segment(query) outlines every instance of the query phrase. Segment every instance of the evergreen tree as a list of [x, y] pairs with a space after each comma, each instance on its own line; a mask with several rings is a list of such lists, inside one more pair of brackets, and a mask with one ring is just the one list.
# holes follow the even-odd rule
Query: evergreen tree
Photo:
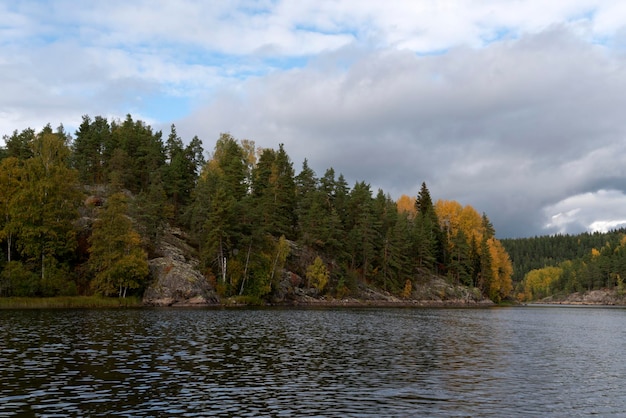
[[199, 170], [204, 163], [203, 151], [201, 141], [195, 136], [186, 148], [182, 141], [178, 136], [176, 130], [175, 125], [172, 125], [170, 134], [167, 139], [165, 147], [166, 157], [166, 162], [163, 168], [163, 185], [173, 211], [170, 221], [179, 221], [186, 210], [186, 207], [190, 204], [192, 191], [196, 184]]
[[162, 235], [163, 232], [168, 224], [168, 221], [174, 218], [174, 207], [172, 203], [168, 201], [164, 186], [159, 171], [152, 174], [150, 183], [146, 190], [140, 192], [130, 205], [130, 212], [132, 216], [138, 223], [141, 234], [147, 241], [147, 246], [150, 247], [154, 245]]
[[491, 292], [492, 284], [494, 281], [492, 264], [492, 260], [487, 236], [483, 236], [480, 246], [480, 272], [478, 276], [477, 287], [486, 295], [491, 299], [495, 300], [496, 295]]
[[161, 170], [166, 161], [165, 151], [160, 132], [153, 133], [152, 128], [141, 121], [133, 121], [129, 114], [121, 124], [115, 122], [111, 124], [111, 139], [105, 149], [105, 154], [110, 156], [107, 168], [110, 182], [120, 181], [123, 188], [127, 189], [134, 193], [138, 193], [148, 188], [152, 173]]
[[406, 216], [399, 213], [396, 203], [380, 189], [374, 201], [374, 215], [376, 220], [377, 234], [380, 238], [376, 244], [376, 250], [377, 255], [375, 263], [376, 278], [380, 286], [386, 291], [400, 291], [400, 286], [405, 284], [403, 279], [408, 273], [407, 257], [410, 243], [408, 232], [408, 224]]
[[271, 180], [273, 193], [274, 197], [275, 207], [271, 232], [276, 236], [284, 235], [288, 238], [295, 239], [296, 215], [296, 189], [293, 166], [289, 157], [284, 149], [283, 144], [280, 143], [272, 169], [272, 176]]
[[252, 194], [256, 211], [256, 217], [258, 221], [267, 232], [275, 236], [285, 235], [289, 239], [295, 239], [296, 221], [296, 186], [292, 164], [281, 143], [278, 152], [267, 148], [263, 151], [253, 172]]
[[414, 236], [416, 241], [415, 244], [419, 262], [420, 265], [438, 272], [438, 266], [443, 265], [445, 261], [444, 247], [445, 249], [444, 234], [442, 230], [428, 189], [425, 183], [422, 183], [420, 191], [417, 196], [415, 205], [416, 209], [416, 215], [415, 224], [416, 230]]
[[473, 287], [477, 287], [481, 271], [481, 265], [480, 248], [475, 236], [473, 234], [470, 243], [470, 281], [468, 285]]
[[204, 265], [219, 282], [221, 291], [233, 293], [237, 290], [226, 286], [232, 282], [228, 278], [228, 264], [230, 259], [240, 254], [240, 250], [246, 247], [250, 248], [250, 242], [245, 240], [245, 230], [247, 226], [245, 205], [247, 193], [246, 179], [248, 178], [248, 168], [242, 149], [233, 137], [227, 134], [222, 134], [216, 143], [212, 158], [207, 162], [201, 174], [194, 196], [194, 202], [191, 207], [190, 214], [190, 221], [196, 230], [196, 236], [200, 244], [201, 254]]
[[33, 156], [33, 151], [31, 145], [35, 139], [36, 133], [34, 129], [28, 128], [19, 133], [16, 129], [11, 136], [4, 136], [3, 139], [5, 143], [5, 157], [14, 157], [20, 160], [25, 160]]
[[369, 184], [362, 182], [357, 182], [352, 190], [350, 194], [348, 205], [347, 229], [348, 235], [347, 239], [350, 258], [350, 269], [358, 273], [358, 277], [363, 281], [370, 277], [372, 272], [372, 264], [374, 260], [376, 240], [379, 239], [377, 228], [377, 220], [374, 215], [373, 208], [373, 201]]
[[467, 242], [467, 238], [463, 230], [464, 229], [458, 229], [451, 239], [448, 253], [449, 255], [449, 260], [448, 265], [449, 273], [454, 279], [456, 283], [466, 285], [471, 285], [472, 281], [472, 266], [471, 249]]
[[487, 238], [487, 239], [495, 237], [495, 229], [485, 213], [483, 211], [482, 218], [482, 225], [484, 232], [484, 233]]
[[76, 133], [76, 137], [73, 143], [72, 150], [72, 165], [78, 172], [79, 180], [84, 183], [89, 184], [102, 184], [105, 180], [105, 160], [104, 151], [106, 144], [111, 141], [111, 132], [109, 122], [104, 118], [98, 116], [92, 121], [89, 116], [84, 115], [83, 120]]
[[319, 205], [319, 198], [320, 194], [317, 187], [317, 181], [314, 171], [308, 166], [308, 162], [305, 158], [301, 171], [295, 178], [297, 200], [296, 205], [296, 213], [298, 221], [298, 237], [301, 242], [306, 245], [312, 245], [315, 241], [317, 233], [316, 229], [321, 221], [323, 206]]

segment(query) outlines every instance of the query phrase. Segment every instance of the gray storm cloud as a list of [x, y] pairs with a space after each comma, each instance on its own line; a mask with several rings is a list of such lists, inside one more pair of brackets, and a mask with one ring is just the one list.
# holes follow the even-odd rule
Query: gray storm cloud
[[625, 128], [620, 110], [626, 106], [626, 76], [623, 57], [583, 41], [566, 28], [554, 27], [545, 31], [477, 49], [455, 48], [442, 55], [419, 56], [408, 51], [345, 51], [351, 60], [349, 66], [341, 65], [341, 56], [334, 52], [335, 66], [321, 59], [304, 67], [245, 82], [238, 92], [228, 90], [181, 122], [189, 132], [203, 133], [208, 148], [220, 132], [226, 131], [238, 138], [254, 139], [259, 146], [274, 147], [283, 142], [297, 170], [305, 157], [320, 175], [330, 166], [353, 182], [361, 179], [395, 196], [416, 194], [422, 181], [426, 181], [434, 198], [453, 199], [489, 214], [500, 236], [519, 236], [572, 231], [593, 225], [595, 221], [623, 218], [613, 212], [604, 212], [601, 192], [586, 209], [597, 217], [557, 225], [551, 221], [559, 203], [570, 197], [607, 188], [625, 190], [623, 165]]
[[181, 0], [174, 6], [168, 2], [114, 0], [86, 5], [68, 2], [0, 2], [0, 11], [8, 23], [0, 28], [0, 92], [0, 128], [5, 135], [16, 129], [62, 123], [71, 131], [85, 114], [122, 118], [128, 113], [166, 132], [172, 122], [186, 140], [197, 134], [210, 150], [221, 132], [252, 140], [264, 148], [284, 143], [297, 171], [305, 157], [320, 176], [329, 166], [344, 174], [350, 183], [362, 180], [395, 196], [417, 194], [422, 180], [427, 183], [434, 198], [453, 199], [488, 214], [501, 237], [601, 229], [625, 219], [621, 205], [626, 188], [623, 110], [626, 104], [624, 2], [584, 0], [560, 1], [525, 0], [509, 3], [467, 1], [448, 3], [423, 1], [386, 3], [355, 1], [197, 2]]

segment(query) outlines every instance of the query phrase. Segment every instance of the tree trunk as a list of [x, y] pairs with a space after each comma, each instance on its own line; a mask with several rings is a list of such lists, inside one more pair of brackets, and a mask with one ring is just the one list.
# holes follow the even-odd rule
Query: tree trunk
[[248, 267], [252, 244], [250, 242], [249, 247], [247, 254], [243, 277], [242, 282], [240, 289], [239, 295], [241, 296], [243, 292], [245, 283], [247, 278], [247, 271]]

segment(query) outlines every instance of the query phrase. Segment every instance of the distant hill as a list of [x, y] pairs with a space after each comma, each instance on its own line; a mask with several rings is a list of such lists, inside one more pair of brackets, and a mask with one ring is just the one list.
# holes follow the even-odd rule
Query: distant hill
[[[513, 278], [516, 294], [535, 299], [539, 296], [563, 295], [576, 292], [618, 287], [626, 276], [626, 229], [622, 228], [605, 233], [583, 233], [575, 235], [560, 235], [500, 240], [511, 258], [514, 270]], [[532, 288], [543, 288], [540, 291]]]

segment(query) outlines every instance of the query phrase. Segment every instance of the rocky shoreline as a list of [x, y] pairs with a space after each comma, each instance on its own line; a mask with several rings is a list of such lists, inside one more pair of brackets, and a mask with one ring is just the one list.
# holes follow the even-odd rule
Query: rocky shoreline
[[612, 289], [602, 289], [600, 290], [595, 290], [575, 293], [560, 297], [555, 296], [551, 296], [538, 301], [533, 301], [532, 304], [547, 304], [570, 305], [615, 306], [626, 306], [626, 295]]
[[401, 298], [375, 288], [361, 286], [354, 294], [340, 298], [329, 295], [319, 295], [316, 290], [291, 286], [289, 278], [294, 274], [286, 271], [280, 294], [268, 300], [251, 299], [244, 297], [232, 297], [220, 298], [202, 276], [195, 271], [186, 269], [181, 261], [158, 259], [151, 263], [151, 271], [156, 276], [154, 282], [146, 291], [143, 298], [143, 306], [166, 307], [212, 307], [221, 308], [253, 306], [294, 307], [306, 308], [326, 307], [486, 307], [495, 305], [492, 301], [482, 296], [478, 290], [451, 284], [436, 276], [423, 279], [423, 283], [414, 289], [410, 298]]
[[477, 307], [494, 306], [493, 302], [485, 298], [478, 289], [452, 284], [440, 277], [426, 274], [414, 281], [409, 298], [401, 298], [379, 289], [362, 284], [349, 295], [337, 299], [327, 294], [320, 295], [316, 289], [303, 287], [305, 281], [292, 272], [284, 270], [282, 280], [273, 296], [266, 301], [239, 297], [220, 298], [214, 288], [200, 272], [198, 258], [193, 247], [189, 245], [184, 232], [177, 228], [170, 228], [163, 235], [149, 262], [151, 281], [144, 293], [142, 302], [144, 306], [167, 307], [214, 307], [273, 306], [296, 307]]
[[184, 308], [195, 307], [218, 308], [235, 308], [255, 306], [269, 307], [302, 308], [365, 308], [369, 307], [374, 308], [478, 308], [496, 306], [493, 302], [487, 299], [479, 301], [455, 300], [399, 300], [395, 301], [385, 300], [367, 300], [355, 298], [348, 298], [338, 299], [332, 298], [308, 299], [303, 299], [273, 303], [264, 303], [260, 304], [241, 302], [235, 299], [227, 299], [220, 301], [213, 301], [209, 302], [201, 298], [198, 297], [184, 300], [168, 299], [153, 300], [148, 303], [144, 302], [144, 306], [161, 307], [180, 307]]

